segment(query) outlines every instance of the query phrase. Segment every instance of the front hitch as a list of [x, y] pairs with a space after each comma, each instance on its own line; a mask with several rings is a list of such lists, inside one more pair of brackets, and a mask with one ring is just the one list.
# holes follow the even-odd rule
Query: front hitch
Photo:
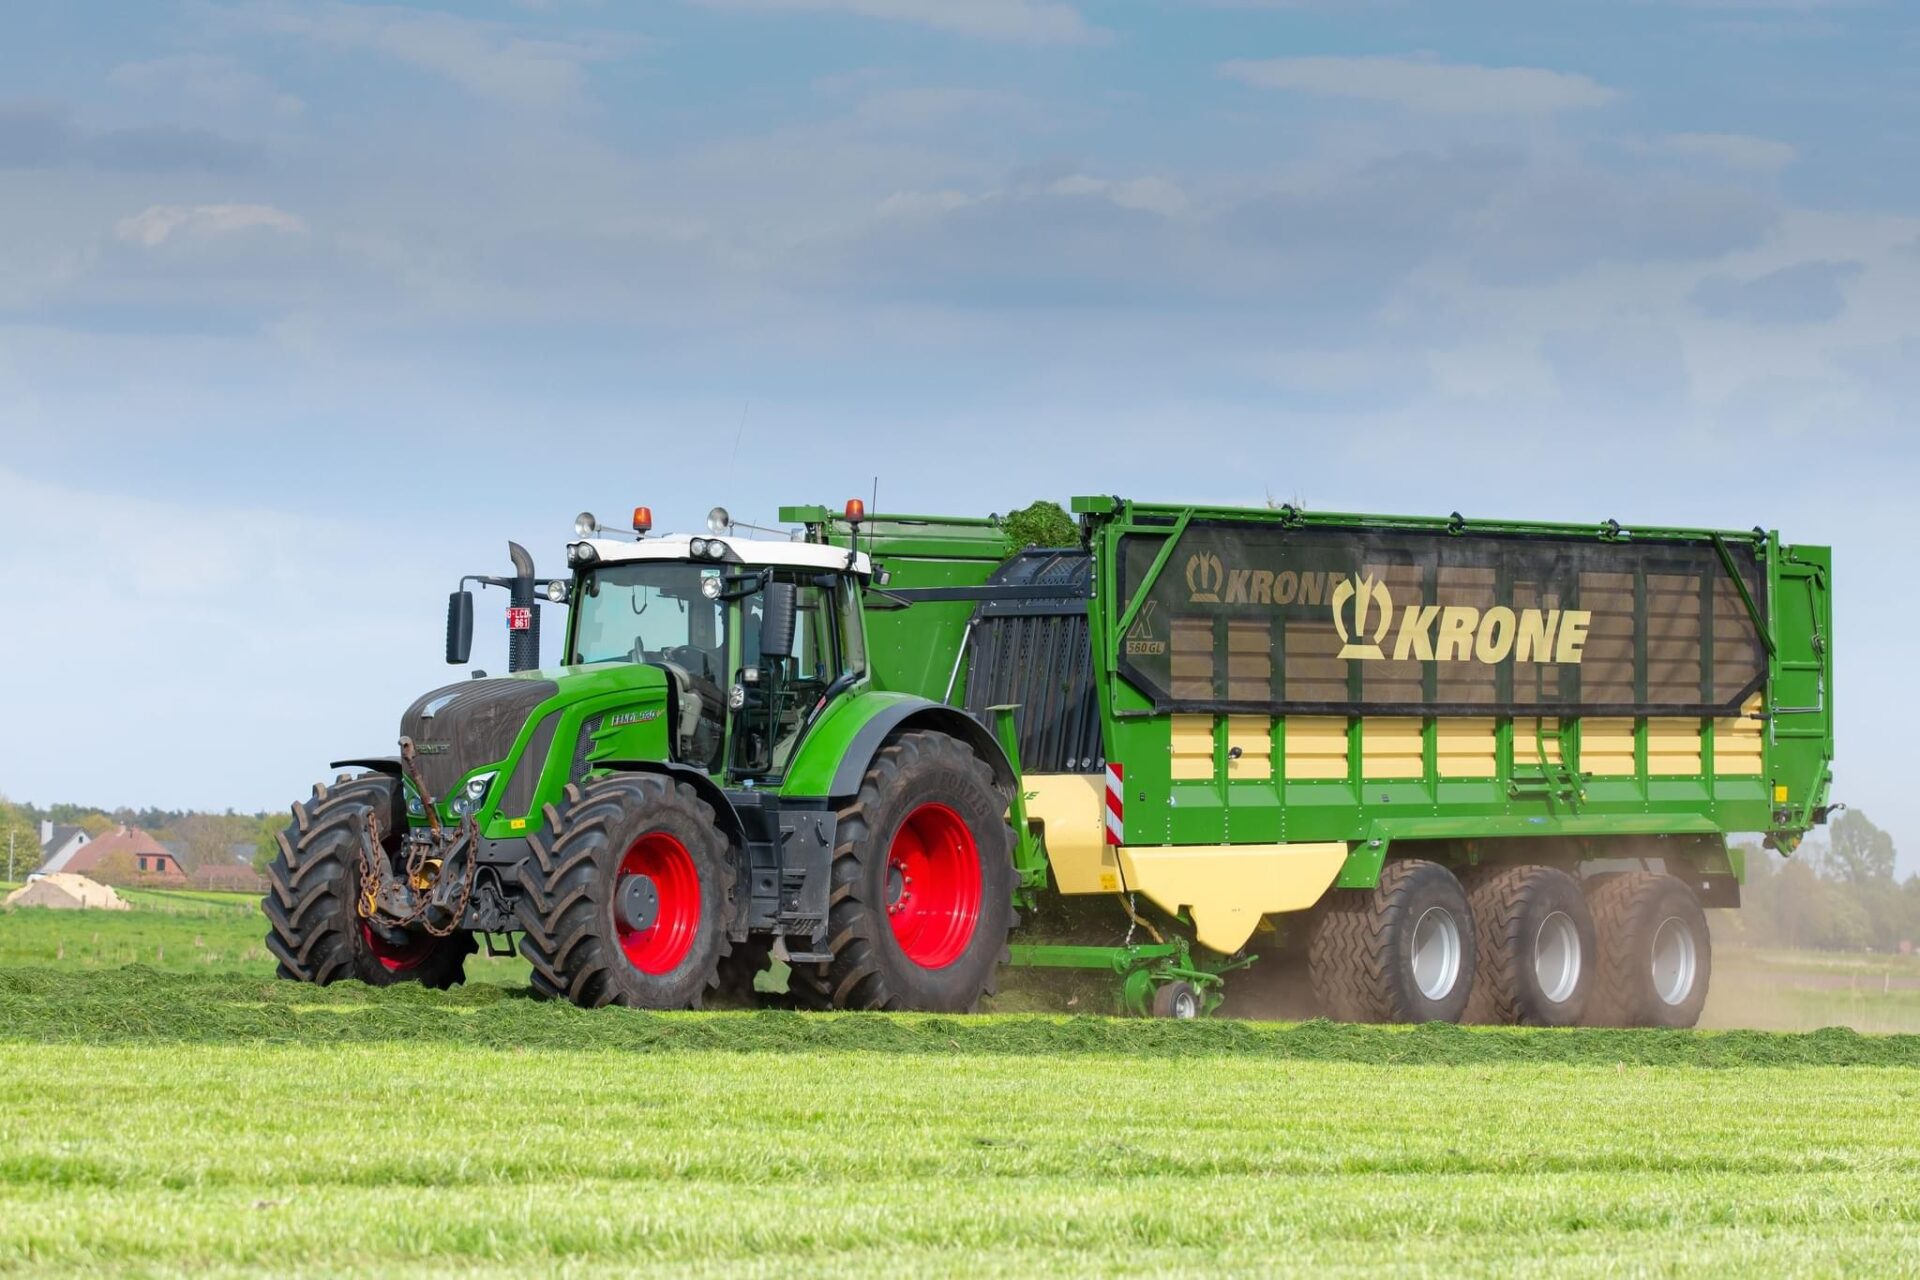
[[478, 863], [479, 831], [471, 814], [463, 817], [451, 831], [439, 821], [436, 802], [427, 792], [418, 770], [416, 749], [409, 738], [400, 739], [402, 767], [424, 805], [430, 827], [423, 831], [410, 830], [401, 838], [399, 869], [388, 855], [378, 817], [369, 812], [361, 835], [359, 916], [382, 937], [393, 943], [405, 942], [409, 930], [420, 926], [431, 936], [444, 937], [456, 930], [465, 916], [473, 892]]

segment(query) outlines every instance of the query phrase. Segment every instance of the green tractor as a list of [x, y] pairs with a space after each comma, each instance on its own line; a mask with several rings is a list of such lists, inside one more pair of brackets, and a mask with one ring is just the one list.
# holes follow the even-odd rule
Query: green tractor
[[[422, 696], [402, 715], [397, 753], [335, 762], [342, 776], [295, 807], [268, 879], [269, 944], [283, 979], [453, 986], [480, 940], [506, 955], [516, 934], [539, 994], [591, 1007], [695, 1008], [715, 996], [747, 996], [774, 957], [790, 966], [790, 990], [805, 1007], [966, 1011], [992, 990], [1014, 922], [1014, 837], [1006, 819], [1017, 781], [1005, 751], [977, 719], [925, 697], [875, 687], [863, 601], [875, 572], [863, 551], [753, 533], [716, 510], [702, 536], [651, 536], [651, 513], [639, 509], [631, 537], [611, 533], [583, 514], [567, 551], [569, 576], [546, 581], [517, 546], [512, 577], [465, 579], [449, 605], [448, 662], [470, 661], [475, 583], [509, 590], [510, 675], [453, 684]], [[538, 670], [540, 605], [566, 606], [565, 654], [558, 668]], [[1009, 549], [995, 537], [977, 559], [980, 580]]]

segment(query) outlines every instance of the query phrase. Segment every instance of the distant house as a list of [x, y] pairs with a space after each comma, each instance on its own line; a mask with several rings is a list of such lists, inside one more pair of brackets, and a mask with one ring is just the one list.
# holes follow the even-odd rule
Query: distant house
[[142, 830], [123, 826], [111, 833], [85, 842], [65, 855], [59, 865], [45, 864], [39, 870], [39, 874], [73, 873], [98, 877], [97, 872], [116, 878], [129, 877], [140, 882], [183, 887], [189, 882], [179, 858]]
[[66, 861], [77, 850], [89, 842], [90, 837], [82, 827], [43, 821], [40, 826], [41, 874], [54, 874], [64, 870]]

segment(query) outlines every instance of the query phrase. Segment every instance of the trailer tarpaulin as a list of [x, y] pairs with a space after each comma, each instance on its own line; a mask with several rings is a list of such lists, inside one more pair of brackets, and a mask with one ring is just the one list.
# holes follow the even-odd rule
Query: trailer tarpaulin
[[[1206, 522], [1195, 520], [1180, 536], [1120, 644], [1120, 672], [1160, 710], [1282, 714], [1715, 716], [1734, 714], [1767, 677], [1768, 656], [1748, 598], [1764, 619], [1766, 573], [1751, 541], [1595, 539]], [[1131, 601], [1165, 543], [1162, 536], [1134, 533], [1123, 540], [1115, 614]], [[1723, 550], [1748, 586], [1746, 599], [1726, 569]]]

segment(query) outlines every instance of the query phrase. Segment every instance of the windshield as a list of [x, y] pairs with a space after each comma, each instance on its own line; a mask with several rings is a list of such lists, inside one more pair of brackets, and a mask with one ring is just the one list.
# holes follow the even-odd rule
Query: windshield
[[674, 561], [609, 565], [584, 578], [579, 589], [571, 664], [592, 664], [618, 661], [671, 663], [718, 685], [726, 683], [726, 605], [702, 596], [701, 579], [719, 574], [717, 569]]

